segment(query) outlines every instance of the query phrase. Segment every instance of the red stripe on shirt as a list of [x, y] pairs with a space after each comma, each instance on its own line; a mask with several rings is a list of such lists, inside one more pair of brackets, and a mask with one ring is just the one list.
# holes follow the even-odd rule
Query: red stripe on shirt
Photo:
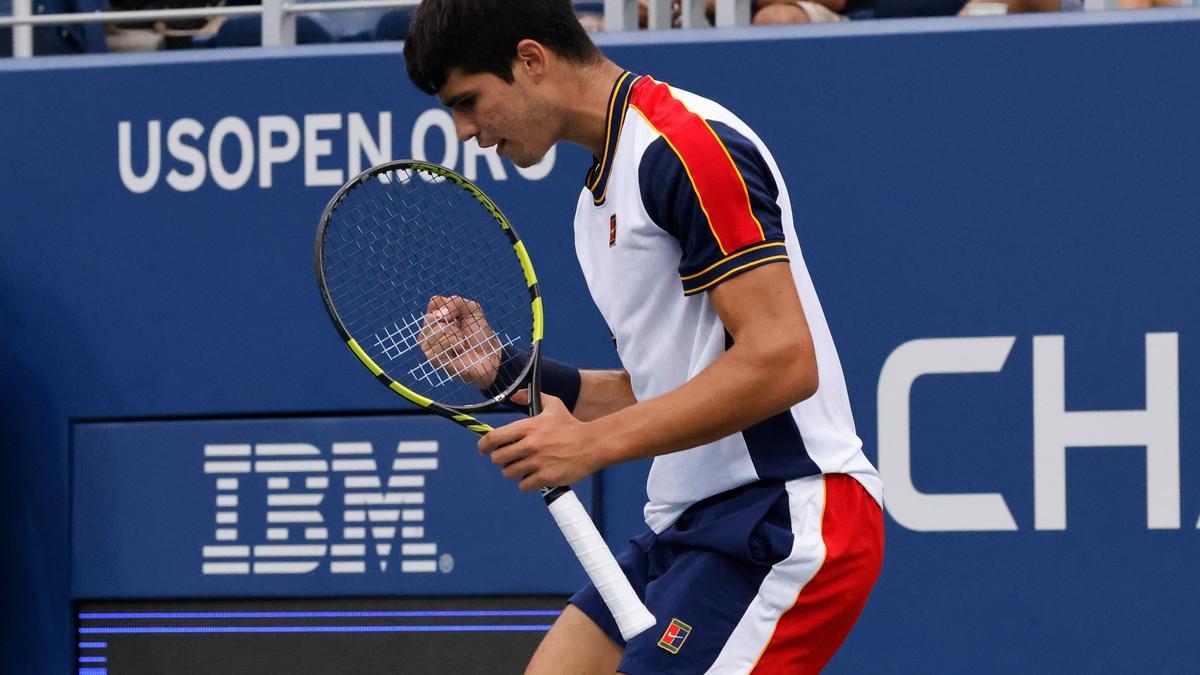
[[708, 219], [710, 228], [723, 254], [728, 254], [744, 247], [764, 240], [763, 231], [752, 212], [748, 191], [743, 178], [720, 139], [704, 119], [690, 111], [670, 93], [669, 86], [644, 76], [634, 86], [630, 102], [665, 139], [683, 163], [702, 208]]
[[756, 674], [818, 674], [845, 639], [864, 607], [869, 593], [880, 572], [883, 552], [883, 529], [882, 514], [878, 504], [854, 478], [843, 474], [824, 475], [826, 498], [822, 522], [822, 535], [826, 548], [825, 560], [818, 572], [802, 589], [792, 607], [784, 613], [752, 672]]

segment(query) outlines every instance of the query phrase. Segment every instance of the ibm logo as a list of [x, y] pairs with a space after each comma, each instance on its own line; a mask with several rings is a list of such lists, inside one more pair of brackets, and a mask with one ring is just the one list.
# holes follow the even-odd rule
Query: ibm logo
[[[215, 542], [202, 547], [204, 575], [301, 574], [311, 573], [327, 562], [330, 573], [365, 574], [370, 557], [382, 573], [388, 569], [398, 535], [400, 572], [408, 573], [450, 572], [454, 560], [447, 554], [438, 559], [437, 543], [427, 541], [425, 526], [425, 475], [438, 468], [438, 441], [403, 441], [398, 444], [384, 485], [370, 442], [333, 442], [331, 459], [327, 459], [316, 446], [301, 443], [211, 444], [204, 446], [204, 473], [215, 477]], [[252, 488], [256, 496], [264, 480], [266, 485], [265, 541], [262, 523], [239, 522], [240, 499]], [[342, 497], [340, 505], [325, 500], [331, 492]]]

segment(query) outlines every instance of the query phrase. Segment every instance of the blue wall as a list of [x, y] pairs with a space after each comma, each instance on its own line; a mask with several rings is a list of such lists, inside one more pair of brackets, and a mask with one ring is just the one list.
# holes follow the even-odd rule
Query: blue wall
[[[1198, 286], [1193, 260], [1200, 219], [1200, 94], [1191, 65], [1200, 62], [1200, 13], [1170, 10], [1119, 15], [883, 22], [848, 26], [610, 37], [602, 46], [620, 64], [720, 100], [750, 123], [772, 148], [789, 182], [802, 244], [842, 357], [860, 434], [889, 479], [888, 561], [872, 602], [830, 672], [1184, 671], [1200, 654], [1192, 629], [1198, 599], [1200, 472], [1186, 424], [1195, 417], [1197, 372], [1189, 350]], [[350, 127], [360, 119], [378, 143], [381, 113], [390, 113], [391, 157], [414, 155], [413, 127], [428, 127], [422, 149], [435, 161], [445, 157], [436, 104], [409, 86], [396, 45], [132, 57], [77, 57], [0, 65], [0, 318], [0, 456], [3, 468], [4, 660], [14, 672], [64, 671], [72, 664], [72, 597], [134, 595], [110, 564], [88, 559], [107, 526], [118, 540], [136, 526], [83, 508], [119, 508], [122, 495], [174, 495], [183, 514], [214, 495], [197, 453], [174, 464], [153, 452], [201, 453], [204, 442], [311, 442], [323, 448], [343, 438], [317, 422], [355, 412], [396, 415], [336, 421], [378, 445], [440, 433], [359, 371], [328, 325], [311, 277], [312, 237], [321, 208], [350, 167]], [[549, 353], [582, 365], [614, 366], [616, 357], [571, 256], [570, 217], [588, 158], [576, 148], [560, 147], [546, 177], [526, 179], [504, 162], [502, 181], [478, 158], [479, 179], [526, 238], [546, 293]], [[599, 505], [611, 542], [637, 527], [644, 466], [607, 471]], [[1076, 432], [1050, 401], [1057, 388], [1068, 411], [1155, 410], [1158, 417], [1115, 422], [1138, 433], [1079, 440], [1106, 420], [1083, 419]], [[263, 187], [261, 119], [297, 132], [298, 155], [271, 167], [271, 187]], [[256, 147], [248, 175], [213, 179], [213, 156], [232, 174], [241, 160], [235, 120], [220, 125], [233, 133], [212, 153], [208, 143], [222, 118], [242, 120]], [[159, 123], [162, 146], [158, 181], [121, 179], [119, 128], [129, 123], [131, 174], [147, 173], [149, 123]], [[545, 527], [530, 498], [494, 490], [519, 526]], [[198, 569], [209, 529], [175, 524]], [[1066, 446], [1064, 508], [1048, 472], [1055, 443]], [[221, 594], [186, 574], [162, 592]], [[198, 189], [181, 191], [191, 171], [190, 156], [207, 156]], [[199, 151], [170, 152], [166, 136], [190, 128], [203, 131], [181, 140]], [[310, 593], [370, 592], [319, 577]], [[987, 507], [937, 499], [966, 492], [993, 495]], [[434, 587], [437, 592], [476, 592], [461, 575]], [[565, 577], [528, 590], [565, 592], [580, 579]], [[440, 456], [442, 468], [473, 459], [452, 460], [449, 426]], [[223, 430], [231, 417], [250, 430], [234, 439]], [[1009, 340], [910, 343], [914, 340], [978, 337]], [[972, 365], [988, 349], [997, 365]], [[381, 419], [396, 423], [394, 435], [378, 430]], [[1055, 368], [1060, 343], [1066, 375]], [[161, 480], [187, 486], [165, 492]]]

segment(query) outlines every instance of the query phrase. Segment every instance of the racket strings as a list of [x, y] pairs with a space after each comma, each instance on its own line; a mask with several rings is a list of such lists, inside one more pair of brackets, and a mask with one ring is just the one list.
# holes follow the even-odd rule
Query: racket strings
[[[487, 397], [474, 385], [483, 383], [481, 373], [496, 372], [489, 391], [503, 391], [525, 370], [532, 344], [532, 311], [527, 283], [509, 237], [486, 206], [475, 195], [452, 181], [413, 171], [390, 171], [364, 180], [347, 192], [328, 218], [324, 235], [322, 263], [328, 295], [347, 331], [390, 377], [447, 406], [480, 403]], [[429, 313], [431, 308], [450, 306], [458, 311], [457, 321], [447, 322]]]
[[421, 315], [414, 314], [402, 326], [398, 323], [394, 323], [389, 327], [385, 327], [383, 336], [375, 335], [376, 339], [375, 344], [381, 349], [383, 354], [391, 360], [399, 358], [412, 349], [419, 346], [419, 331], [424, 322]]
[[[504, 349], [517, 343], [511, 339], [506, 342], [498, 343], [493, 351], [488, 352], [474, 361], [468, 362], [456, 367], [451, 359], [444, 360], [434, 357], [428, 357], [426, 361], [409, 370], [409, 375], [414, 378], [436, 386], [445, 384], [452, 380], [464, 380], [470, 377], [471, 369], [476, 366], [485, 362], [489, 362], [493, 356], [504, 353]], [[440, 366], [433, 366], [435, 362], [445, 364]]]
[[[446, 384], [447, 379], [464, 379], [469, 369], [497, 356], [503, 357], [505, 349], [516, 345], [517, 338], [497, 339], [487, 344], [482, 340], [474, 339], [474, 333], [467, 332], [464, 342], [469, 350], [484, 350], [476, 360], [466, 362], [462, 367], [455, 367], [450, 360], [455, 350], [454, 346], [449, 346], [439, 352], [431, 354], [425, 350], [426, 360], [407, 371], [410, 376], [434, 385]], [[423, 334], [428, 334], [431, 328], [425, 315], [413, 314], [402, 326], [398, 322], [384, 328], [383, 336], [375, 335], [375, 344], [389, 360], [396, 360], [411, 350], [420, 347]], [[448, 364], [439, 368], [432, 366], [434, 362]]]
[[[495, 341], [484, 340], [482, 327], [471, 322], [463, 332], [464, 341], [458, 345], [451, 344], [434, 353], [425, 352], [427, 360], [409, 371], [414, 376], [440, 384], [446, 384], [446, 378], [437, 376], [443, 371], [453, 379], [460, 379], [469, 370], [503, 353], [503, 348], [516, 343], [515, 339]], [[433, 208], [440, 205], [445, 212], [457, 208], [479, 208], [474, 198], [462, 190], [441, 192], [450, 199], [441, 204], [419, 202], [412, 205], [412, 216], [420, 222], [431, 222]], [[428, 338], [435, 330], [435, 326], [423, 317], [415, 317], [404, 327], [412, 332], [406, 336], [405, 343], [414, 346], [420, 345], [422, 337]], [[408, 203], [396, 204], [391, 192], [381, 192], [388, 202], [385, 207], [388, 216], [396, 216], [404, 209], [410, 207]], [[462, 351], [478, 352], [476, 360], [464, 362], [461, 367], [455, 367], [450, 359]], [[466, 251], [468, 257], [482, 257], [485, 252], [475, 246]], [[431, 363], [445, 363], [441, 368], [434, 368]], [[432, 264], [441, 264], [440, 260], [430, 260]]]

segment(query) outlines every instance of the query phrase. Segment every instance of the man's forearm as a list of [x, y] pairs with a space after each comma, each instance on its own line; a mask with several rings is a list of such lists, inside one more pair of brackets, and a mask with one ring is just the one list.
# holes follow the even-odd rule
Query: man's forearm
[[577, 419], [587, 422], [614, 413], [637, 402], [632, 390], [628, 373], [623, 370], [580, 370], [581, 382], [578, 400], [572, 412]]
[[737, 432], [786, 409], [814, 394], [819, 384], [815, 351], [804, 314], [787, 265], [765, 265], [742, 275], [713, 290], [710, 296], [734, 344], [699, 374], [670, 392], [623, 408], [587, 423], [596, 441], [592, 447], [594, 464], [603, 466], [666, 454], [708, 443]]
[[791, 406], [812, 395], [817, 385], [814, 363], [798, 358], [795, 352], [772, 355], [736, 345], [699, 375], [679, 388], [661, 396], [626, 407], [592, 422], [600, 440], [596, 447], [604, 466], [670, 453], [711, 442], [746, 428]]

